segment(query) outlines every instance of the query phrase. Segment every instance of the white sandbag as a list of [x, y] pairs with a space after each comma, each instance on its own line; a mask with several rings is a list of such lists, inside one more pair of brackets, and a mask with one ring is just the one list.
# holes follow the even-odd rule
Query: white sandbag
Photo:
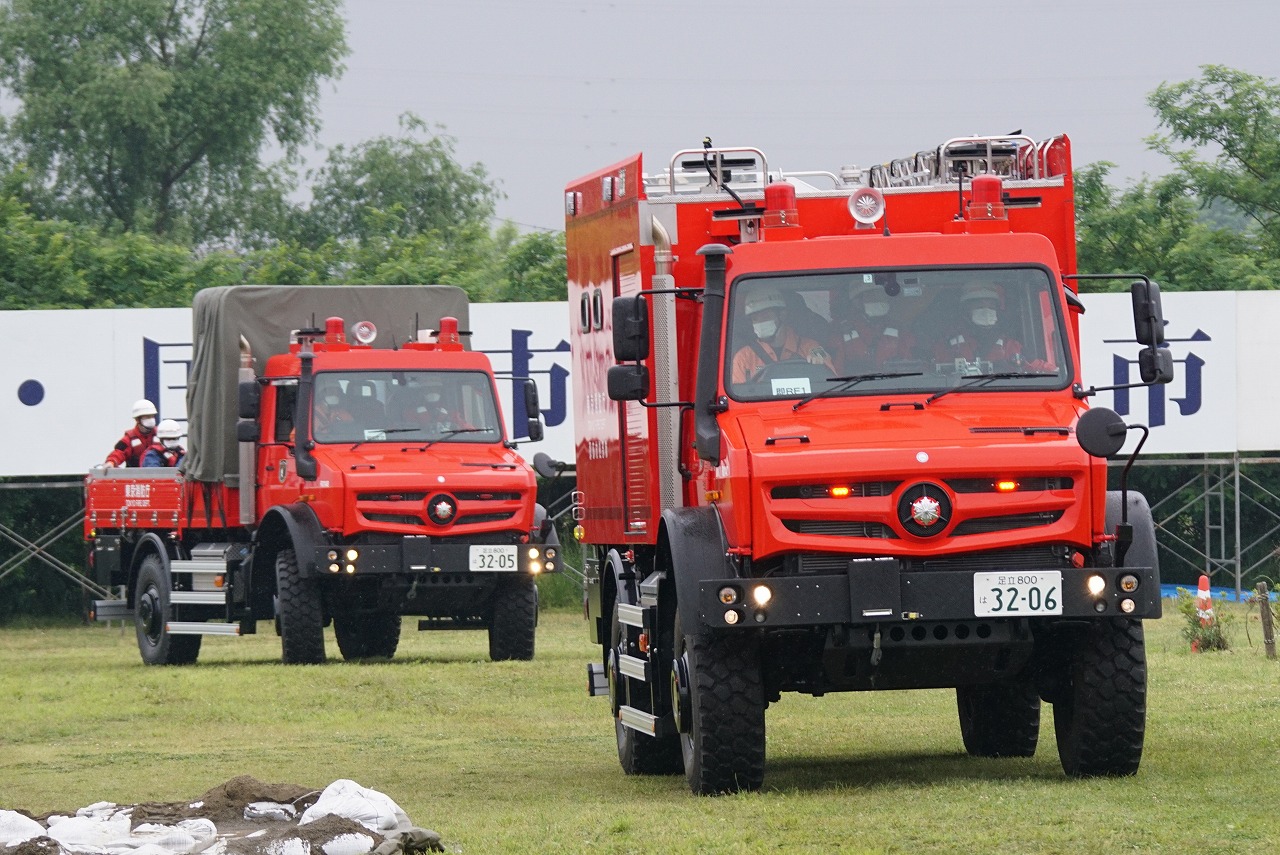
[[298, 814], [295, 805], [275, 802], [264, 801], [250, 803], [245, 806], [243, 817], [247, 820], [290, 821], [294, 820]]
[[186, 831], [195, 839], [196, 845], [193, 851], [203, 851], [217, 840], [218, 831], [215, 823], [206, 818], [184, 819], [177, 823], [177, 827]]
[[49, 826], [47, 835], [68, 849], [77, 852], [103, 852], [110, 842], [128, 839], [130, 832], [130, 820], [126, 812], [116, 811], [107, 816], [101, 817], [80, 816], [63, 818]]
[[406, 814], [390, 797], [377, 791], [365, 788], [351, 780], [341, 779], [327, 786], [316, 802], [302, 814], [299, 824], [307, 824], [327, 815], [334, 815], [350, 819], [360, 823], [372, 831], [381, 832], [412, 824]]
[[173, 826], [150, 823], [143, 823], [134, 828], [127, 838], [110, 842], [107, 847], [114, 850], [133, 850], [134, 855], [139, 855], [147, 846], [155, 846], [174, 855], [186, 855], [197, 848], [196, 838], [187, 831]]
[[321, 845], [324, 855], [364, 855], [374, 849], [374, 841], [372, 837], [363, 834], [353, 833], [346, 833], [335, 837]]
[[9, 810], [0, 810], [0, 847], [12, 846], [33, 838], [46, 835], [46, 830], [42, 824], [18, 812]]
[[309, 842], [300, 838], [290, 837], [270, 842], [265, 848], [266, 855], [311, 855], [311, 846]]

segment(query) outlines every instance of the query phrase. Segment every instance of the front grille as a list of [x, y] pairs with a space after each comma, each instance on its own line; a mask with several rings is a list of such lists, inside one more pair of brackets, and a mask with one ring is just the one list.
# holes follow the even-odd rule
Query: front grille
[[896, 539], [897, 535], [887, 526], [878, 522], [835, 520], [803, 519], [782, 519], [782, 523], [790, 531], [800, 534], [831, 536], [885, 539]]
[[1030, 477], [1000, 478], [981, 478], [947, 479], [945, 483], [957, 494], [968, 493], [985, 493], [1006, 492], [996, 489], [996, 482], [1010, 480], [1017, 483], [1016, 492], [1030, 492], [1073, 489], [1074, 480], [1069, 476], [1034, 476]]
[[1062, 510], [982, 518], [969, 520], [957, 525], [951, 536], [958, 536], [1015, 530], [1049, 525], [1059, 520], [1064, 515]]
[[468, 514], [460, 516], [457, 521], [457, 525], [483, 523], [503, 521], [510, 519], [514, 516], [514, 512], [479, 514]]
[[412, 515], [402, 514], [380, 513], [363, 513], [364, 518], [372, 522], [380, 522], [401, 525], [408, 525], [419, 526], [423, 525], [423, 521], [421, 517]]
[[427, 497], [427, 493], [423, 492], [407, 492], [405, 493], [367, 493], [357, 494], [357, 501], [370, 502], [422, 502]]
[[832, 487], [845, 487], [849, 489], [848, 497], [879, 497], [890, 496], [902, 481], [879, 481], [842, 483], [837, 481], [829, 484], [813, 484], [780, 486], [772, 488], [770, 495], [775, 499], [818, 499], [831, 497], [830, 491]]
[[904, 559], [904, 568], [907, 572], [916, 571], [985, 571], [994, 568], [1016, 570], [1051, 569], [1069, 566], [1068, 550], [1063, 547], [1037, 546], [1033, 547], [924, 559]]
[[847, 555], [820, 553], [803, 553], [798, 556], [798, 569], [800, 573], [813, 574], [840, 574], [848, 571], [851, 557]]

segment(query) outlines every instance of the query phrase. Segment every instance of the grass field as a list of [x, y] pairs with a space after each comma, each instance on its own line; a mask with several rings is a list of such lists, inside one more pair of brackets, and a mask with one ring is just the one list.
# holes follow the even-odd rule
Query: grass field
[[1063, 777], [1054, 747], [1050, 707], [1045, 706], [1038, 754], [1023, 760], [971, 760], [962, 751], [952, 691], [928, 691], [785, 697], [768, 711], [768, 758], [763, 792], [717, 798], [693, 798], [682, 777], [624, 777], [617, 763], [606, 699], [586, 697], [584, 663], [594, 656], [581, 615], [565, 611], [543, 613], [533, 663], [489, 663], [484, 633], [406, 633], [392, 662], [295, 667], [278, 665], [280, 643], [266, 623], [257, 637], [206, 640], [197, 666], [182, 668], [143, 667], [131, 631], [112, 626], [0, 630], [0, 809], [69, 810], [102, 800], [124, 803], [188, 800], [237, 775], [318, 787], [346, 777], [390, 795], [418, 825], [435, 829], [454, 852], [1119, 852], [1276, 852], [1280, 820], [1280, 664], [1264, 659], [1255, 622], [1249, 647], [1243, 629], [1253, 615], [1239, 614], [1232, 652], [1192, 655], [1179, 634], [1179, 617], [1169, 607], [1163, 620], [1147, 626], [1150, 682], [1146, 749], [1140, 774], [1128, 779], [1076, 781]]

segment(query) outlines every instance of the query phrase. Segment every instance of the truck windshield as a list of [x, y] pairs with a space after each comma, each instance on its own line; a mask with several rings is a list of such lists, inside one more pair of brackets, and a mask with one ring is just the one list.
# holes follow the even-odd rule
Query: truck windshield
[[1045, 268], [967, 268], [876, 271], [851, 271], [741, 277], [732, 284], [724, 377], [730, 397], [739, 400], [858, 396], [919, 392], [927, 395], [954, 388], [973, 377], [990, 377], [977, 391], [1065, 388], [1073, 374], [1064, 341], [1061, 306], [1052, 277]]
[[493, 443], [502, 439], [496, 401], [489, 376], [482, 372], [456, 371], [370, 371], [366, 372], [322, 372], [315, 375], [312, 433], [317, 443], [422, 442]]

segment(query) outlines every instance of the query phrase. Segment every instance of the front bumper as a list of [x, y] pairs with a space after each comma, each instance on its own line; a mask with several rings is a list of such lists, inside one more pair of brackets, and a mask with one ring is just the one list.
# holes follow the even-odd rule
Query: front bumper
[[[1159, 577], [1155, 568], [1059, 568], [1056, 585], [1044, 581], [1044, 571], [1039, 571], [1042, 589], [1034, 599], [1037, 608], [1031, 611], [1026, 602], [1005, 612], [978, 614], [974, 601], [992, 581], [986, 574], [1002, 572], [998, 565], [984, 570], [902, 571], [895, 559], [855, 561], [846, 574], [776, 576], [706, 580], [699, 583], [699, 618], [704, 626], [716, 629], [760, 629], [814, 626], [1015, 619], [1086, 620], [1109, 617], [1158, 618], [1161, 613]], [[1126, 575], [1137, 579], [1136, 589], [1123, 592], [1120, 582]], [[1028, 577], [1038, 572], [1024, 569], [1008, 569], [1009, 577]], [[1090, 593], [1089, 579], [1100, 576], [1104, 585], [1098, 593]], [[1052, 609], [1045, 607], [1046, 598], [1054, 600]]]
[[410, 536], [396, 543], [319, 546], [313, 550], [305, 570], [314, 575], [362, 578], [395, 574], [467, 574], [482, 577], [519, 574], [532, 575], [559, 572], [562, 552], [557, 544], [528, 543], [524, 544], [491, 544], [440, 542], [428, 537]]

